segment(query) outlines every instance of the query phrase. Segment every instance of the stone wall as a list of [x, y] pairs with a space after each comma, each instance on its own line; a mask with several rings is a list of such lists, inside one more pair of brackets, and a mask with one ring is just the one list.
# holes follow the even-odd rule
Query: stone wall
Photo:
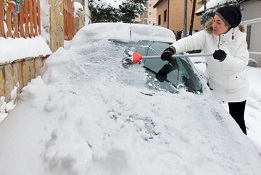
[[26, 86], [31, 80], [31, 79], [35, 78], [40, 75], [41, 75], [41, 68], [43, 67], [45, 59], [49, 56], [45, 56], [47, 57], [26, 58], [26, 59], [17, 60], [11, 63], [0, 63], [0, 97], [3, 96], [5, 97], [5, 101], [8, 102], [12, 100], [11, 97], [11, 92], [14, 88], [15, 86], [18, 87], [18, 91], [21, 92], [22, 88]]

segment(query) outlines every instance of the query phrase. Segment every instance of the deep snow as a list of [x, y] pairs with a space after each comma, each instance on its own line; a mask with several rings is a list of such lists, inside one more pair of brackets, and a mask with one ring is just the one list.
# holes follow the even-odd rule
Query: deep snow
[[[138, 95], [141, 89], [129, 88], [127, 93], [122, 89], [122, 85], [113, 80], [109, 75], [113, 75], [114, 69], [103, 74], [104, 81], [93, 80], [88, 87], [86, 83], [76, 81], [74, 85], [67, 83], [75, 79], [87, 78], [96, 70], [86, 71], [85, 67], [104, 68], [93, 62], [86, 62], [84, 55], [80, 56], [73, 50], [68, 50], [66, 45], [65, 50], [61, 48], [47, 60], [48, 66], [57, 68], [48, 70], [44, 77], [38, 77], [32, 80], [22, 91], [21, 100], [15, 108], [13, 102], [7, 104], [1, 99], [1, 105], [0, 120], [5, 118], [7, 114], [3, 112], [7, 110], [12, 113], [0, 124], [0, 165], [0, 175], [35, 174], [41, 175], [58, 174], [84, 174], [88, 173], [92, 175], [141, 174], [189, 174], [238, 174], [234, 166], [240, 163], [245, 156], [249, 156], [249, 160], [245, 160], [245, 165], [241, 164], [243, 174], [252, 175], [256, 171], [261, 172], [260, 163], [250, 160], [257, 160], [253, 156], [252, 142], [261, 153], [261, 91], [260, 68], [247, 67], [250, 83], [250, 94], [247, 100], [246, 115], [246, 123], [248, 131], [248, 137], [244, 136], [235, 124], [231, 124], [231, 119], [224, 119], [223, 124], [231, 125], [230, 133], [236, 133], [238, 141], [232, 140], [223, 140], [228, 147], [244, 148], [245, 152], [241, 153], [235, 152], [227, 152], [223, 149], [223, 145], [217, 145], [226, 137], [218, 136], [219, 130], [211, 131], [212, 128], [216, 128], [219, 123], [210, 123], [206, 116], [211, 114], [207, 112], [204, 118], [194, 118], [188, 117], [198, 112], [197, 103], [204, 104], [204, 99], [198, 99], [190, 93], [184, 93], [173, 102], [171, 98], [176, 95], [170, 94], [168, 99], [162, 94], [157, 95], [158, 102], [142, 95]], [[12, 52], [11, 47], [21, 41], [14, 41], [1, 45], [0, 54], [12, 53], [12, 60], [4, 60], [11, 61], [21, 58], [23, 47], [28, 48], [25, 44], [20, 45], [21, 52]], [[160, 116], [166, 116], [166, 118], [151, 118], [157, 125], [153, 132], [160, 133], [168, 133], [169, 137], [154, 136], [151, 142], [143, 142], [151, 137], [149, 130], [153, 127], [146, 116], [156, 114]], [[31, 39], [31, 54], [39, 54], [37, 46], [41, 45], [45, 46], [41, 37]], [[204, 58], [193, 58], [192, 60], [199, 71], [205, 72]], [[152, 112], [140, 105], [144, 103], [151, 107], [157, 107]], [[247, 168], [250, 163], [256, 164], [256, 168], [252, 170]], [[173, 113], [180, 113], [180, 118], [173, 118]], [[50, 50], [44, 49], [41, 54], [49, 54]], [[92, 44], [98, 50], [100, 42]], [[78, 76], [70, 78], [72, 70]], [[197, 121], [206, 122], [204, 128]], [[106, 78], [112, 81], [105, 86]], [[168, 123], [168, 128], [163, 128], [163, 123]], [[173, 106], [185, 106], [185, 108], [173, 108]], [[126, 117], [132, 124], [126, 124]], [[96, 116], [93, 118], [85, 118], [89, 115]], [[80, 60], [75, 60], [75, 54]], [[212, 106], [206, 106], [206, 111]], [[214, 111], [220, 112], [218, 107]], [[140, 119], [136, 116], [145, 116]], [[175, 142], [169, 138], [174, 137]], [[244, 144], [238, 146], [237, 142]], [[91, 105], [86, 108], [87, 103]], [[223, 108], [227, 109], [225, 103]], [[69, 64], [73, 60], [73, 65]], [[60, 68], [59, 64], [64, 64]], [[101, 90], [103, 94], [99, 96]], [[166, 113], [169, 109], [171, 113]], [[236, 155], [237, 159], [232, 159]], [[190, 99], [189, 103], [186, 98]]]
[[[212, 99], [211, 93], [207, 93], [203, 96], [185, 92], [179, 94], [157, 93], [152, 97], [139, 93], [149, 91], [142, 86], [145, 77], [144, 70], [139, 66], [134, 66], [129, 69], [125, 69], [119, 64], [119, 60], [125, 48], [119, 48], [118, 52], [100, 52], [116, 47], [105, 41], [83, 42], [82, 37], [76, 37], [73, 41], [74, 47], [61, 48], [46, 60], [44, 76], [33, 79], [24, 89], [17, 105], [0, 125], [0, 142], [5, 144], [0, 144], [0, 163], [4, 168], [0, 168], [0, 174], [6, 175], [13, 174], [28, 174], [49, 175], [72, 174], [110, 175], [161, 174], [185, 174], [189, 175], [206, 174], [232, 174], [257, 175], [261, 170], [261, 160], [256, 149], [259, 149], [260, 137], [260, 83], [257, 82], [260, 68], [247, 68], [251, 78], [251, 89], [246, 114], [246, 120], [249, 136], [245, 136], [237, 125], [220, 104], [214, 101], [207, 101]], [[204, 58], [194, 58], [195, 64], [199, 70], [204, 71], [204, 63], [198, 64]], [[96, 56], [99, 60], [93, 60]]]

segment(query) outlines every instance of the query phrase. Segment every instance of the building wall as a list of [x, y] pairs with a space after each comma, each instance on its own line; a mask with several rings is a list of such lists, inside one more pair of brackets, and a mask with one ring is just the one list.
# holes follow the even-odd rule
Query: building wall
[[153, 5], [158, 1], [156, 0], [148, 0], [145, 5], [146, 6], [146, 10], [140, 15], [135, 19], [135, 23], [147, 24], [154, 25], [156, 24], [156, 10], [157, 9], [153, 8]]
[[148, 18], [147, 22], [148, 20], [147, 24], [155, 25], [156, 23], [156, 19], [157, 13], [156, 15], [156, 10], [157, 9], [153, 8], [153, 5], [158, 1], [156, 0], [148, 0], [147, 3], [147, 8]]
[[[253, 0], [252, 1], [248, 1], [244, 3], [241, 4], [242, 11], [242, 21], [245, 21], [258, 18], [261, 18], [261, 14], [260, 9], [261, 5], [261, 1]], [[257, 51], [261, 52], [260, 42], [261, 40], [261, 22], [258, 23], [252, 24], [251, 25], [251, 40], [250, 51]], [[259, 45], [257, 44], [258, 42], [259, 44]]]
[[[176, 32], [183, 31], [184, 25], [184, 0], [159, 0], [161, 1], [157, 7], [156, 6], [157, 12], [157, 25], [158, 25], [168, 28], [173, 31], [174, 31], [176, 35], [178, 33]], [[191, 17], [192, 9], [192, 5], [193, 7], [192, 1], [188, 0], [187, 3], [187, 30], [189, 30], [190, 26]], [[193, 30], [200, 30], [200, 17], [198, 16], [194, 16], [194, 19]], [[169, 21], [167, 16], [167, 21], [164, 21], [164, 11], [166, 11], [167, 9], [167, 15], [168, 15], [168, 3], [169, 5]], [[196, 6], [195, 11], [196, 11], [203, 5], [196, 3]], [[159, 24], [159, 14], [161, 17], [161, 23]]]
[[[164, 21], [164, 11], [168, 9], [168, 0], [163, 0], [156, 8], [156, 14], [157, 14], [156, 18], [157, 22], [156, 25], [161, 26], [167, 28], [169, 28], [169, 25], [168, 18], [167, 16], [167, 21]], [[168, 16], [168, 13], [167, 14]]]
[[[261, 19], [259, 22], [251, 24], [248, 25], [248, 32], [247, 32], [249, 40], [249, 46], [250, 58], [251, 58], [255, 59], [258, 63], [259, 66], [261, 66], [261, 54], [260, 56], [261, 50], [260, 44], [261, 38]], [[261, 18], [260, 8], [261, 6], [261, 1], [259, 0], [253, 0], [251, 1], [247, 1], [241, 4], [242, 11], [242, 21], [245, 21], [253, 19]], [[260, 53], [255, 53], [258, 52]]]

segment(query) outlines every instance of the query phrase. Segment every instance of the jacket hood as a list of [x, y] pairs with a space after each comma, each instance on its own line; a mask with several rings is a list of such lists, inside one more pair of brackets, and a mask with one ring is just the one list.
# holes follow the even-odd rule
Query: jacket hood
[[[212, 17], [211, 19], [206, 22], [204, 26], [204, 31], [205, 29], [208, 33], [212, 34], [213, 30], [213, 29], [212, 25], [214, 21]], [[238, 25], [239, 30], [242, 32], [246, 32], [246, 25], [242, 23]]]

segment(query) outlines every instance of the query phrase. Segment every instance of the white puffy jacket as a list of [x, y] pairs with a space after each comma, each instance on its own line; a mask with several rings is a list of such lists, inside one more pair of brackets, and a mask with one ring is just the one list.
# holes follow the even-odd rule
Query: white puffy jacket
[[212, 34], [211, 22], [206, 28], [206, 29], [180, 40], [172, 44], [175, 48], [177, 53], [198, 49], [200, 49], [205, 53], [213, 53], [219, 49], [223, 50], [228, 54], [224, 61], [220, 62], [216, 60], [211, 56], [206, 57], [206, 61], [207, 65], [206, 70], [206, 77], [213, 94], [218, 100], [225, 102], [240, 102], [246, 100], [248, 95], [248, 82], [246, 73], [245, 69], [248, 63], [249, 59], [249, 53], [247, 49], [246, 34], [244, 31], [243, 33], [244, 27], [242, 26], [230, 29], [226, 34], [218, 35]]

